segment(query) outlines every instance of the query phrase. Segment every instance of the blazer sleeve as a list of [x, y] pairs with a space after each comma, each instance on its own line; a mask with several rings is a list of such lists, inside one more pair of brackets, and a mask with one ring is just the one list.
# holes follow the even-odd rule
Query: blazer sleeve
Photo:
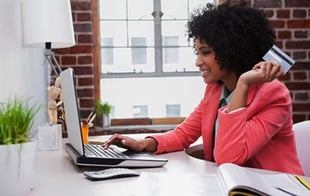
[[228, 106], [221, 108], [219, 112], [219, 126], [215, 144], [214, 153], [215, 161], [219, 164], [227, 162], [235, 163], [241, 165], [245, 163], [254, 156], [259, 151], [275, 141], [271, 141], [276, 134], [281, 134], [291, 131], [292, 121], [292, 109], [290, 95], [288, 90], [282, 83], [277, 80], [273, 80], [275, 81], [263, 83], [259, 85], [251, 87], [248, 94], [247, 107], [239, 109], [235, 111], [227, 113], [225, 110]]
[[201, 136], [201, 122], [202, 114], [203, 100], [201, 100], [199, 104], [189, 116], [179, 125], [173, 130], [167, 132], [159, 135], [154, 135], [150, 137], [154, 138], [157, 141], [158, 145], [157, 150], [155, 153], [159, 154], [160, 153], [178, 151], [186, 149]]

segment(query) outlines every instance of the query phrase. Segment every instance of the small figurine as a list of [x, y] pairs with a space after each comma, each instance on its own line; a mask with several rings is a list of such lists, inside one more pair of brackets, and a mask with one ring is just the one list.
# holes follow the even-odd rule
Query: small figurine
[[49, 121], [51, 125], [57, 124], [58, 116], [58, 106], [59, 108], [62, 104], [63, 103], [61, 86], [61, 81], [60, 77], [55, 78], [55, 82], [54, 86], [52, 86], [48, 87], [49, 94], [48, 107], [48, 111]]

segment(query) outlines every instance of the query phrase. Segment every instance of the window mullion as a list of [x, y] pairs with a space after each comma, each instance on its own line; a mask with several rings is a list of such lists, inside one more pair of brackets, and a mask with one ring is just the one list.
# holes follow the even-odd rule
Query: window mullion
[[126, 0], [126, 32], [127, 30], [126, 35], [126, 43], [127, 41], [126, 46], [129, 47], [130, 47], [130, 43], [129, 38], [130, 40], [129, 35], [129, 26], [128, 11], [128, 0]]
[[155, 46], [154, 50], [155, 60], [155, 71], [158, 75], [158, 73], [163, 73], [162, 46], [162, 41], [161, 22], [161, 1], [159, 0], [153, 0], [153, 14], [152, 14], [154, 18], [154, 42]]

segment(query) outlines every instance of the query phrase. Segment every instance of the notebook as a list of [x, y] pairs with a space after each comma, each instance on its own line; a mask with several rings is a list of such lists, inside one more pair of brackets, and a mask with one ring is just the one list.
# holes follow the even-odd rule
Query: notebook
[[112, 146], [108, 149], [104, 149], [101, 145], [89, 144], [83, 144], [82, 139], [80, 120], [79, 107], [77, 99], [77, 95], [75, 83], [74, 72], [72, 68], [68, 68], [60, 73], [62, 93], [63, 93], [64, 109], [66, 117], [66, 122], [68, 137], [68, 141], [65, 145], [65, 151], [71, 158], [74, 163], [79, 166], [89, 166], [112, 167], [158, 167], [163, 166], [169, 160], [161, 158], [155, 154], [142, 152], [135, 152], [127, 150], [121, 149], [115, 146]]

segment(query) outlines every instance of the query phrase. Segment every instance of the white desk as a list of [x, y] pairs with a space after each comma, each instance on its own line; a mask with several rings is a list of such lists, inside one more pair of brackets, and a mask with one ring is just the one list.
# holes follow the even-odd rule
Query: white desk
[[[158, 196], [177, 195], [192, 196], [201, 195], [216, 196], [223, 195], [214, 174], [217, 168], [215, 164], [210, 162], [205, 161], [194, 158], [182, 151], [157, 155], [168, 159], [168, 163], [162, 167], [156, 168], [136, 169], [142, 172], [139, 177], [134, 177], [96, 181], [91, 181], [85, 178], [83, 174], [83, 170], [94, 170], [94, 168], [87, 167], [81, 168], [74, 165], [63, 149], [58, 151], [38, 151], [37, 170], [33, 190], [29, 192], [28, 196], [88, 196]], [[90, 140], [105, 140], [108, 136], [91, 137]], [[133, 136], [136, 137], [145, 137], [144, 133]], [[98, 170], [102, 168], [95, 168]]]

